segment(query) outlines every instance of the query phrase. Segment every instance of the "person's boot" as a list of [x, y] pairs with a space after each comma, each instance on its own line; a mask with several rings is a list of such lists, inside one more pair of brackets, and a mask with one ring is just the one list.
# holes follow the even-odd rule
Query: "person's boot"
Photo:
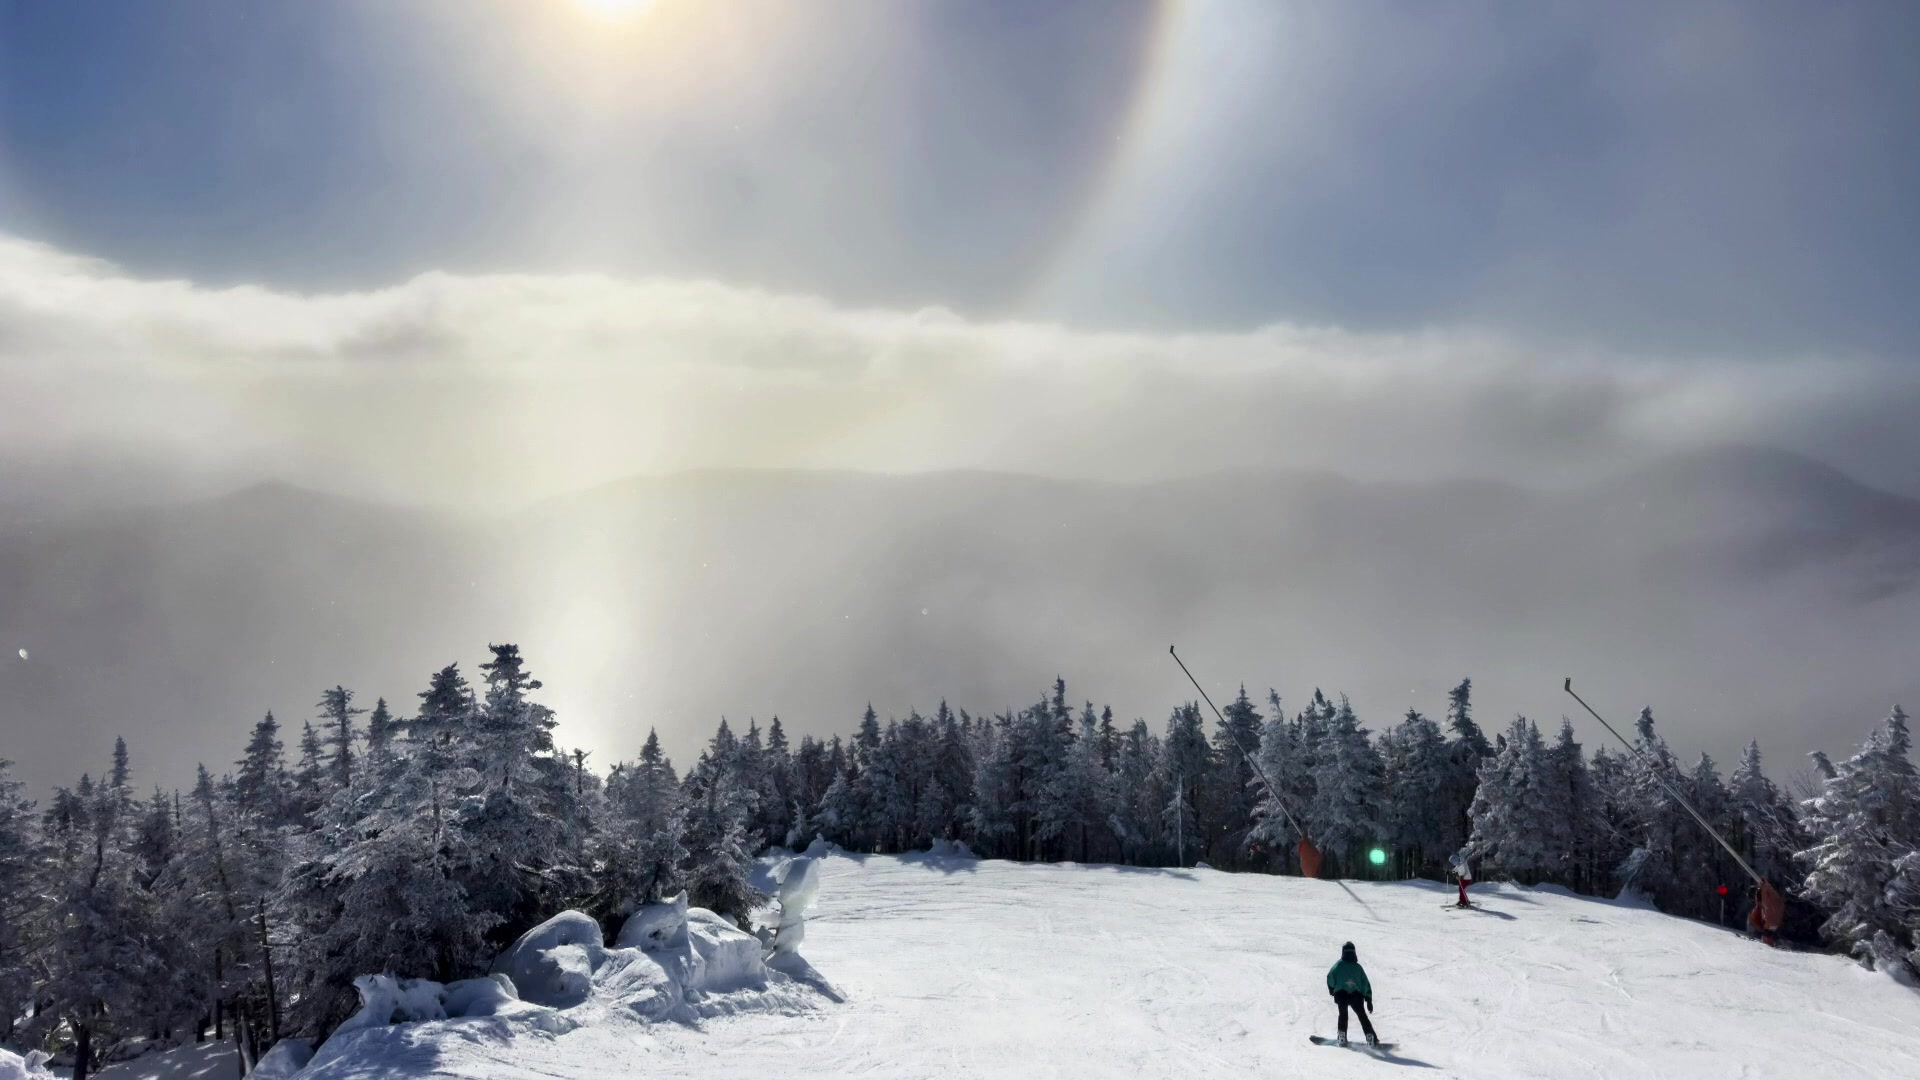
[[1370, 1047], [1376, 1047], [1380, 1044], [1377, 1035], [1370, 1031], [1366, 1033], [1366, 1041]]
[[1348, 1047], [1348, 1039], [1345, 1031], [1339, 1031], [1337, 1037], [1337, 1045], [1341, 1047]]

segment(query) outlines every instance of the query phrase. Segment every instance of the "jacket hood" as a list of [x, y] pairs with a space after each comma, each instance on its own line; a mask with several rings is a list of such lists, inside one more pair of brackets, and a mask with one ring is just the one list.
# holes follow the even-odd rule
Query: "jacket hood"
[[1348, 942], [1343, 944], [1341, 957], [1343, 961], [1352, 962], [1357, 962], [1357, 952], [1353, 943]]

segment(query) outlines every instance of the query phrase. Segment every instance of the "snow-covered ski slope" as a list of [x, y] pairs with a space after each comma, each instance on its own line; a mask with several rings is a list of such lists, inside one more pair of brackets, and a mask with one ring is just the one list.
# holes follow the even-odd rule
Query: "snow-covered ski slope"
[[[1475, 885], [1482, 911], [1442, 911], [1452, 889], [1426, 883], [1331, 882], [1212, 872], [1012, 863], [944, 857], [832, 857], [826, 858], [817, 912], [802, 951], [845, 1001], [677, 1024], [596, 1023], [557, 1037], [521, 1033], [504, 1045], [481, 1028], [424, 1024], [387, 1047], [411, 1046], [389, 1061], [338, 1062], [341, 1076], [437, 1074], [508, 1078], [632, 1075], [687, 1077], [1376, 1077], [1404, 1066], [1437, 1077], [1681, 1077], [1920, 1077], [1920, 995], [1840, 958], [1775, 951], [1712, 926], [1557, 890]], [[1401, 1048], [1387, 1059], [1307, 1042], [1336, 1028], [1323, 976], [1350, 939], [1375, 986], [1378, 1031]]]

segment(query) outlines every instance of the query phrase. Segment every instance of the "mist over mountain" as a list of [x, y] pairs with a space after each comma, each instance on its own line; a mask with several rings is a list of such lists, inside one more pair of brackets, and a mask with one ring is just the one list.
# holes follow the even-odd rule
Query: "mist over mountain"
[[[492, 515], [427, 512], [268, 483], [212, 499], [100, 511], [0, 532], [0, 706], [9, 757], [40, 787], [101, 769], [116, 733], [127, 736], [142, 781], [182, 785], [199, 759], [218, 772], [239, 752], [247, 726], [267, 709], [296, 727], [336, 682], [409, 713], [428, 673], [452, 660], [475, 664], [489, 642], [518, 641], [559, 715], [561, 742], [590, 749], [599, 765], [632, 755], [653, 725], [677, 759], [691, 756], [719, 718], [781, 717], [792, 735], [847, 732], [869, 700], [884, 716], [947, 701], [980, 714], [1030, 703], [1062, 675], [1070, 693], [1160, 725], [1171, 706], [1193, 695], [1165, 652], [1175, 642], [1218, 700], [1244, 681], [1261, 699], [1271, 686], [1294, 708], [1316, 687], [1348, 693], [1366, 725], [1378, 729], [1410, 707], [1438, 714], [1449, 685], [1471, 675], [1482, 720], [1497, 723], [1520, 711], [1545, 723], [1568, 711], [1562, 675], [1619, 723], [1650, 703], [1676, 748], [1728, 760], [1745, 737], [1758, 736], [1776, 772], [1791, 772], [1809, 748], [1849, 746], [1896, 701], [1920, 702], [1920, 502], [1868, 488], [1811, 459], [1760, 449], [1693, 452], [1604, 482], [1550, 493], [1488, 482], [1362, 483], [1325, 473], [1249, 471], [1133, 485], [980, 473], [703, 472], [628, 480]], [[1608, 737], [1588, 720], [1575, 719], [1590, 748]]]

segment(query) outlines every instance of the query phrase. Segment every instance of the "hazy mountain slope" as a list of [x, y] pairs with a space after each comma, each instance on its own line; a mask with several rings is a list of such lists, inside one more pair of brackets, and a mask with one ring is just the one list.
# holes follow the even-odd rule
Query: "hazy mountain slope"
[[493, 518], [455, 519], [268, 485], [205, 503], [116, 514], [0, 535], [0, 645], [30, 648], [33, 660], [0, 664], [1, 754], [62, 778], [103, 761], [115, 732], [127, 733], [144, 775], [178, 783], [202, 754], [216, 767], [236, 755], [246, 726], [269, 706], [296, 729], [323, 687], [339, 681], [407, 709], [433, 667], [482, 657], [487, 641], [519, 640], [563, 718], [562, 737], [609, 755], [632, 753], [650, 723], [684, 756], [720, 716], [781, 715], [795, 733], [845, 731], [869, 699], [885, 714], [938, 701], [986, 711], [1031, 702], [1061, 673], [1070, 690], [1158, 724], [1186, 687], [1164, 652], [1175, 641], [1221, 694], [1244, 678], [1261, 698], [1272, 684], [1295, 704], [1316, 685], [1351, 693], [1366, 722], [1378, 727], [1410, 705], [1437, 710], [1450, 683], [1474, 675], [1484, 716], [1496, 722], [1517, 709], [1551, 722], [1564, 707], [1558, 678], [1571, 673], [1616, 713], [1653, 702], [1677, 744], [1727, 754], [1752, 734], [1787, 768], [1812, 744], [1844, 749], [1897, 699], [1920, 701], [1910, 644], [1920, 637], [1920, 503], [1871, 490], [1810, 461], [1762, 451], [1726, 451], [1688, 457], [1586, 489], [1548, 495], [1488, 484], [1374, 485], [1319, 474], [1241, 473], [1130, 487], [985, 474], [706, 473], [622, 482]]

